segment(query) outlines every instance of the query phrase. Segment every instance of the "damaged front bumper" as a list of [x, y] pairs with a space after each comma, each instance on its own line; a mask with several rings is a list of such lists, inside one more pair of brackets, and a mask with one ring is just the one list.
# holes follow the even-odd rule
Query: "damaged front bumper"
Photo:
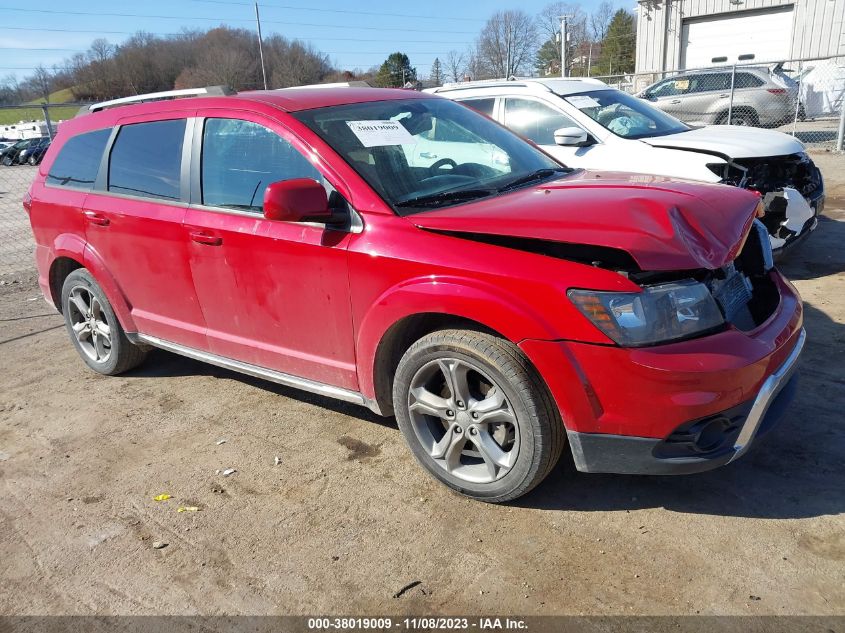
[[807, 336], [802, 329], [793, 349], [787, 358], [776, 371], [765, 380], [754, 399], [722, 412], [683, 424], [665, 439], [566, 431], [577, 470], [584, 472], [660, 475], [685, 474], [707, 471], [732, 462], [746, 453], [754, 441], [772, 429], [782, 416], [795, 394], [797, 382], [795, 370]]

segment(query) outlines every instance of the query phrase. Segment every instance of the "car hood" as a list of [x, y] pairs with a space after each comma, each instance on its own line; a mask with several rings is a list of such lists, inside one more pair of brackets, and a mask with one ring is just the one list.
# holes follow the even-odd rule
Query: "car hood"
[[721, 125], [698, 128], [685, 132], [640, 140], [651, 146], [720, 154], [732, 158], [745, 158], [779, 156], [801, 152], [805, 149], [801, 142], [790, 136], [781, 132], [745, 126], [730, 126]]
[[754, 193], [733, 187], [634, 174], [578, 171], [562, 179], [474, 202], [416, 214], [407, 218], [420, 228], [439, 232], [457, 234], [470, 239], [475, 236], [499, 236], [619, 249], [629, 253], [641, 270], [656, 271], [718, 268], [736, 257], [753, 222], [759, 197]]

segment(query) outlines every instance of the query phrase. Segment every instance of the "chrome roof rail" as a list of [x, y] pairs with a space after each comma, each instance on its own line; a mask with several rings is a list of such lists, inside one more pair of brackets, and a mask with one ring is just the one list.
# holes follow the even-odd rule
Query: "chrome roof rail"
[[158, 92], [138, 95], [116, 99], [93, 104], [87, 107], [87, 112], [97, 112], [108, 108], [131, 104], [186, 97], [209, 96], [228, 96], [237, 94], [237, 92], [227, 86], [212, 86], [203, 88], [195, 88], [175, 90]]

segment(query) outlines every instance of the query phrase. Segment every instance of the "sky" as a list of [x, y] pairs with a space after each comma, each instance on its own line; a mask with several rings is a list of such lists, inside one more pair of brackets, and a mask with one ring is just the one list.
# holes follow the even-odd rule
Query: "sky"
[[[307, 41], [329, 56], [334, 65], [342, 69], [368, 68], [381, 63], [391, 52], [401, 51], [407, 54], [421, 77], [427, 77], [435, 56], [443, 59], [450, 50], [465, 51], [474, 40], [488, 17], [497, 11], [518, 8], [532, 15], [537, 15], [550, 0], [423, 0], [419, 2], [397, 2], [393, 0], [259, 0], [263, 35], [279, 33], [288, 38]], [[117, 45], [139, 29], [156, 34], [175, 33], [184, 28], [207, 28], [222, 25], [255, 29], [254, 5], [251, 0], [147, 0], [143, 3], [96, 0], [77, 2], [54, 0], [22, 2], [0, 0], [0, 76], [15, 75], [20, 78], [28, 75], [39, 63], [49, 68], [78, 52], [86, 50], [94, 38], [102, 37]], [[601, 0], [583, 0], [579, 3], [585, 12], [590, 12]], [[634, 0], [614, 0], [617, 8], [633, 8]]]

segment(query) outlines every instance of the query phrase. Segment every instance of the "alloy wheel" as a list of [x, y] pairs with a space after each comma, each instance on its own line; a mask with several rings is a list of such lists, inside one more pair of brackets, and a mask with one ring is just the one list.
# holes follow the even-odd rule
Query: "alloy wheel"
[[68, 317], [74, 334], [81, 350], [94, 362], [101, 363], [108, 361], [112, 351], [112, 335], [111, 328], [102, 305], [95, 295], [86, 286], [76, 286], [71, 290], [68, 300]]
[[458, 479], [473, 483], [489, 483], [504, 477], [516, 463], [520, 444], [520, 435], [515, 412], [503, 389], [479, 367], [467, 361], [454, 358], [439, 358], [421, 367], [412, 378], [408, 395], [408, 406], [412, 426], [421, 445], [436, 464]]

